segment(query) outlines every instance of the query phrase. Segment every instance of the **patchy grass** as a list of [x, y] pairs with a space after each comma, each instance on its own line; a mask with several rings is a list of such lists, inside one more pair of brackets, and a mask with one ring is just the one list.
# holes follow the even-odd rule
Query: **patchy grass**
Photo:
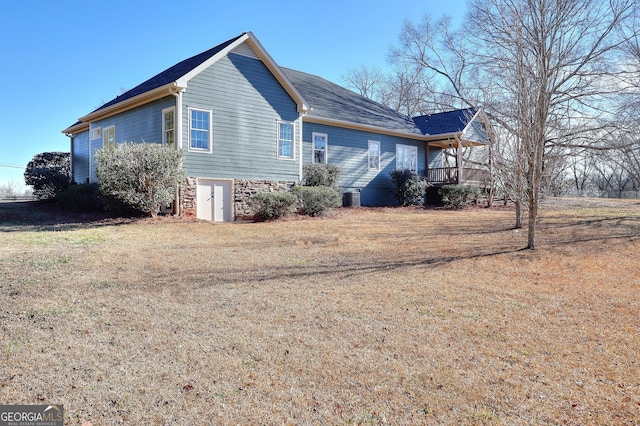
[[68, 424], [345, 424], [486, 424], [491, 425], [640, 424], [640, 270], [636, 256], [640, 248], [640, 204], [636, 201], [558, 199], [544, 204], [539, 231], [539, 251], [523, 251], [527, 232], [512, 230], [513, 213], [510, 209], [424, 210], [415, 208], [340, 210], [329, 218], [221, 225], [184, 219], [125, 220], [41, 216], [37, 204], [0, 204], [0, 244], [0, 358], [0, 401], [18, 404], [63, 403]]

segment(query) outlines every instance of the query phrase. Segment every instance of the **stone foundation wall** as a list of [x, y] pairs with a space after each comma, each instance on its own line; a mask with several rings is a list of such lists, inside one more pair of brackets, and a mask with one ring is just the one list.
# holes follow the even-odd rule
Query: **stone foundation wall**
[[235, 180], [234, 192], [235, 212], [236, 218], [247, 218], [252, 216], [252, 213], [248, 203], [249, 198], [255, 194], [265, 192], [287, 192], [294, 184], [294, 182], [282, 181], [252, 180]]
[[195, 217], [197, 212], [196, 207], [196, 195], [197, 181], [195, 177], [186, 177], [183, 182], [180, 189], [181, 216], [190, 216]]
[[[241, 179], [234, 180], [234, 209], [236, 218], [248, 218], [252, 216], [251, 210], [248, 204], [248, 200], [252, 195], [263, 192], [286, 192], [294, 185], [294, 181], [245, 180]], [[195, 217], [197, 212], [197, 202], [196, 197], [197, 177], [186, 177], [181, 186], [180, 191], [181, 215]]]

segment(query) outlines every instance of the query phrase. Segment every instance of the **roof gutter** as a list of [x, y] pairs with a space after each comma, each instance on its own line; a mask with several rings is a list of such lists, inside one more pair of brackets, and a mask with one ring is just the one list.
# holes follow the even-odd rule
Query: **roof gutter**
[[165, 85], [117, 103], [105, 108], [99, 109], [78, 119], [83, 122], [90, 122], [98, 120], [129, 110], [147, 103], [173, 94], [176, 90], [181, 88], [174, 82], [172, 82]]
[[452, 133], [447, 133], [431, 135], [425, 135], [425, 139], [427, 142], [443, 140], [448, 139], [455, 139], [460, 136], [463, 132], [450, 132]]
[[410, 133], [388, 129], [375, 126], [340, 120], [324, 118], [315, 116], [306, 115], [302, 118], [306, 122], [329, 125], [339, 127], [370, 132], [395, 136], [423, 141], [425, 141], [428, 136]]
[[84, 131], [88, 131], [89, 129], [89, 123], [85, 123], [81, 122], [73, 125], [63, 130], [62, 129], [62, 133], [69, 137], [73, 135]]

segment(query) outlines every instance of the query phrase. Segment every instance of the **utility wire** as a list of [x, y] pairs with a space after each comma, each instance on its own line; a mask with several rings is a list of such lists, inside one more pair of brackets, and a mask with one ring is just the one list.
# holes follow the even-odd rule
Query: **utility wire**
[[14, 168], [23, 169], [26, 167], [24, 166], [23, 166], [7, 164], [0, 163], [0, 167]]

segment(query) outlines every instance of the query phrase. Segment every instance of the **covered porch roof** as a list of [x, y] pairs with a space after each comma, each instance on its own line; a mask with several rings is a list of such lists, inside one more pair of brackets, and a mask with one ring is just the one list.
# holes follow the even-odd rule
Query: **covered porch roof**
[[468, 108], [414, 117], [413, 119], [415, 123], [425, 136], [426, 141], [429, 146], [435, 146], [445, 149], [451, 147], [459, 147], [484, 146], [490, 142], [489, 133], [489, 124], [485, 114], [481, 109]]

